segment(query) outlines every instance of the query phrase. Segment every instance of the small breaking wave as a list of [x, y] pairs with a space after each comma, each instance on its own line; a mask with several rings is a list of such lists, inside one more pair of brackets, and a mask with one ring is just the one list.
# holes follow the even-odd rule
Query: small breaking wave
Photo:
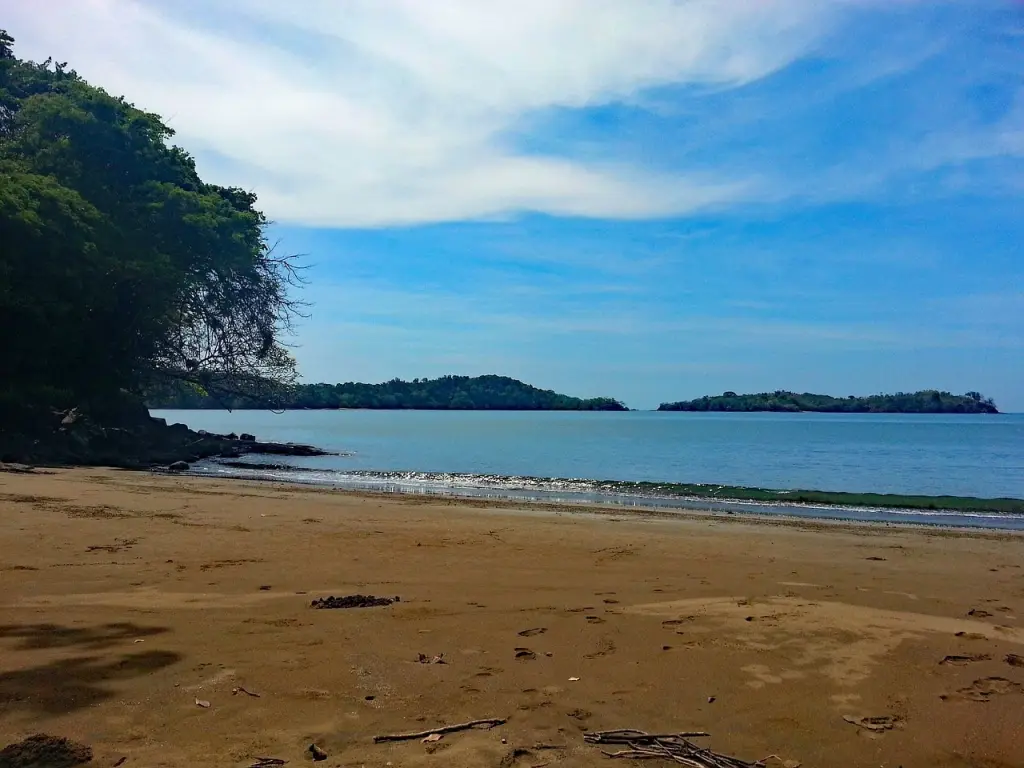
[[741, 500], [715, 497], [716, 489], [726, 490], [724, 486], [700, 485], [701, 495], [678, 493], [678, 485], [621, 481], [601, 481], [579, 478], [547, 478], [483, 474], [404, 471], [328, 470], [297, 464], [262, 464], [234, 461], [229, 464], [210, 461], [195, 465], [193, 472], [199, 475], [317, 485], [349, 490], [449, 497], [484, 498], [519, 501], [629, 507], [727, 514], [773, 515], [791, 518], [1024, 531], [1024, 515], [1006, 513], [821, 504], [802, 502]]

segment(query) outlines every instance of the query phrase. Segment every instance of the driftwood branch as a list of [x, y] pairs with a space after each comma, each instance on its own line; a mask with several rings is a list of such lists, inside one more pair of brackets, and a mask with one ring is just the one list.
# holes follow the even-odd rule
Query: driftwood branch
[[673, 761], [688, 768], [763, 768], [764, 762], [748, 762], [700, 747], [687, 740], [691, 737], [708, 736], [706, 732], [684, 732], [669, 734], [650, 734], [635, 730], [625, 729], [612, 731], [584, 733], [584, 742], [595, 744], [615, 744], [624, 745], [629, 748], [614, 752], [603, 751], [603, 754], [611, 758], [642, 759], [659, 759]]
[[636, 730], [624, 729], [619, 730], [585, 733], [584, 740], [589, 743], [616, 744], [626, 744], [639, 741], [652, 741], [665, 739], [706, 737], [710, 736], [708, 732], [700, 731], [681, 732], [661, 734], [649, 734]]
[[424, 738], [436, 734], [445, 734], [474, 728], [478, 726], [485, 726], [492, 728], [507, 722], [507, 718], [486, 718], [459, 724], [443, 726], [418, 732], [412, 733], [385, 735], [378, 735], [373, 738], [374, 743], [410, 740]]

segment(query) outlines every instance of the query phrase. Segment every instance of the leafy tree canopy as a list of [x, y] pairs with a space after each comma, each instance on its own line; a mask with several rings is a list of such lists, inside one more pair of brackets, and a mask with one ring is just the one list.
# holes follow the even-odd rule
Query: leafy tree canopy
[[297, 280], [292, 259], [275, 255], [265, 237], [266, 221], [250, 192], [203, 182], [190, 155], [168, 143], [174, 133], [157, 117], [86, 82], [64, 64], [26, 62], [15, 57], [12, 37], [0, 30], [0, 326], [0, 347], [6, 375], [0, 389], [0, 404], [35, 402], [67, 407], [128, 391], [137, 393], [162, 381], [181, 381], [210, 391], [246, 375], [259, 382], [292, 382], [295, 364], [280, 340], [299, 308], [287, 291]]

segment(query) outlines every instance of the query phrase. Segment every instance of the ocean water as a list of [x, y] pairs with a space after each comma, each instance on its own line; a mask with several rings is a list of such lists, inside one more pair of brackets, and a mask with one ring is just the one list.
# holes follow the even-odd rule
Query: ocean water
[[[537, 412], [315, 411], [266, 412], [262, 411], [153, 411], [156, 416], [214, 432], [252, 432], [260, 439], [309, 443], [342, 455], [312, 458], [251, 457], [251, 461], [271, 461], [295, 466], [296, 471], [262, 472], [279, 479], [401, 491], [635, 503], [712, 508], [715, 504], [631, 498], [598, 481], [639, 481], [735, 485], [785, 489], [1024, 498], [1024, 415], [713, 414], [639, 412], [617, 413]], [[837, 516], [889, 520], [896, 511], [847, 510]], [[793, 513], [793, 507], [725, 503], [722, 508]], [[995, 527], [1024, 527], [1001, 516], [980, 516], [967, 524], [988, 525], [987, 518], [996, 518]], [[222, 474], [251, 474], [205, 462], [197, 471]], [[898, 518], [918, 522], [932, 522], [933, 513], [918, 512]], [[834, 517], [834, 510], [818, 510], [812, 516]]]

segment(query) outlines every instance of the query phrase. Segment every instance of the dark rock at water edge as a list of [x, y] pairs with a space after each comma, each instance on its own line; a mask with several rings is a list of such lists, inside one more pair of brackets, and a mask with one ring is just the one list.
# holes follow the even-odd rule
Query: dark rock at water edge
[[183, 424], [167, 424], [165, 420], [152, 417], [139, 401], [124, 397], [116, 405], [85, 406], [63, 410], [44, 408], [24, 408], [16, 414], [0, 414], [0, 442], [0, 462], [56, 466], [90, 465], [138, 469], [175, 465], [175, 471], [187, 470], [182, 465], [213, 457], [236, 458], [249, 453], [306, 457], [328, 455], [326, 451], [308, 445], [256, 441], [253, 435], [219, 435], [203, 431], [193, 431]]
[[289, 464], [261, 462], [239, 461], [221, 458], [216, 461], [216, 465], [236, 469], [241, 469], [253, 471], [277, 471], [300, 472], [313, 472], [318, 470], [311, 467], [294, 466]]

